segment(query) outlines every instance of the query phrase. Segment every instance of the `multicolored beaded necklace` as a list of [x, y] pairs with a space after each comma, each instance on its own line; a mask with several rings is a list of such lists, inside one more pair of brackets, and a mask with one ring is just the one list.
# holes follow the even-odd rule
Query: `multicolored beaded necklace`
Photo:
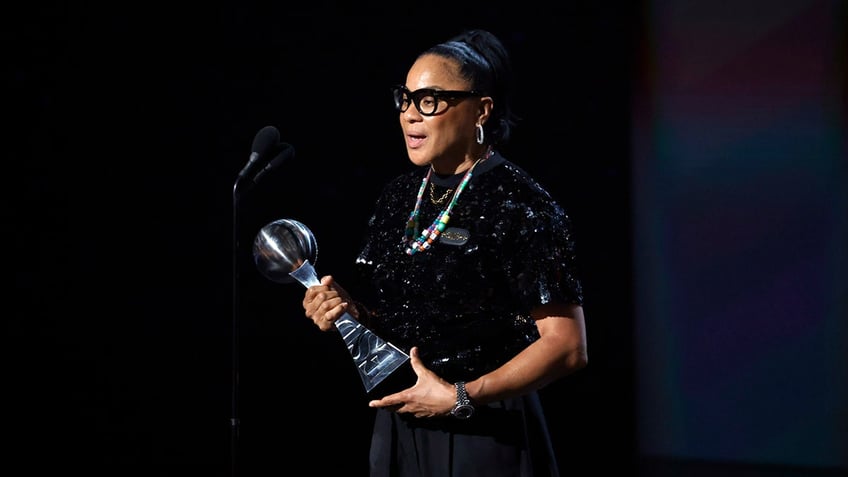
[[426, 251], [439, 237], [444, 230], [450, 218], [451, 211], [457, 202], [462, 192], [470, 180], [474, 169], [479, 163], [489, 158], [493, 152], [492, 148], [488, 148], [484, 156], [477, 159], [464, 175], [453, 196], [445, 209], [441, 211], [433, 223], [416, 238], [414, 236], [418, 227], [418, 216], [426, 188], [433, 171], [432, 166], [423, 179], [417, 195], [415, 206], [409, 217], [405, 230], [405, 239], [409, 244], [406, 253], [412, 255], [420, 251]]

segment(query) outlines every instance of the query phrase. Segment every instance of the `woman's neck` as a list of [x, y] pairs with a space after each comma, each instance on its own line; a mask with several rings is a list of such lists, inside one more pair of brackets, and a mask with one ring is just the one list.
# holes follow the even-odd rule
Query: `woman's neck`
[[465, 154], [461, 161], [457, 162], [449, 161], [436, 161], [429, 163], [433, 172], [441, 176], [447, 176], [465, 173], [469, 169], [480, 159], [485, 160], [491, 155], [492, 150], [490, 146], [482, 147], [470, 154]]

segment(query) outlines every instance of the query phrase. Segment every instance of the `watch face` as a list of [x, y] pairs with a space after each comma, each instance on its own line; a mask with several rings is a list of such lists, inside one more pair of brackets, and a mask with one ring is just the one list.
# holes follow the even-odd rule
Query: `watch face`
[[465, 405], [460, 405], [455, 408], [451, 413], [457, 418], [462, 419], [466, 419], [472, 416], [474, 409], [472, 405], [468, 404], [463, 404]]

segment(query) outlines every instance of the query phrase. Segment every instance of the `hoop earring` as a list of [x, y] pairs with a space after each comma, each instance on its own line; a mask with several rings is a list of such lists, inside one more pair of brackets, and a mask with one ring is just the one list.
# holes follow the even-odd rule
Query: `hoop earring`
[[476, 134], [476, 142], [481, 145], [484, 144], [484, 130], [482, 124], [478, 124], [476, 127], [475, 136]]

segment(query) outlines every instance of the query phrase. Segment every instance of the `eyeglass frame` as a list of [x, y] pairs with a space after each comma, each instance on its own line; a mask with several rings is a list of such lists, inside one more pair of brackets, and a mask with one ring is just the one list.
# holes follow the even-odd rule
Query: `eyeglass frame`
[[[406, 112], [411, 104], [415, 105], [417, 111], [423, 116], [434, 116], [445, 112], [447, 110], [438, 111], [438, 105], [440, 100], [461, 99], [472, 97], [484, 97], [484, 94], [475, 90], [466, 91], [454, 90], [442, 90], [430, 88], [421, 88], [412, 92], [405, 85], [395, 85], [390, 88], [395, 104], [396, 109], [401, 113]], [[420, 103], [421, 99], [428, 96], [432, 96], [435, 102], [434, 112], [426, 113], [421, 110]], [[405, 93], [408, 101], [403, 101], [402, 96], [399, 96], [398, 92]], [[403, 103], [407, 103], [404, 108]]]

